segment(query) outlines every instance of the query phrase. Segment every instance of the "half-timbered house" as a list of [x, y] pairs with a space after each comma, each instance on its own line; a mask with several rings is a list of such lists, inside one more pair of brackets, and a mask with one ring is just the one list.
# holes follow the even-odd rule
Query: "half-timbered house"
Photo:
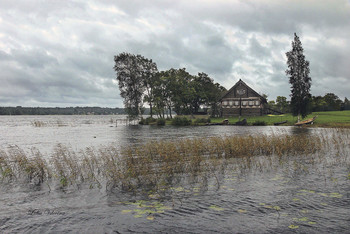
[[267, 102], [266, 99], [259, 94], [251, 88], [244, 82], [240, 79], [221, 99], [222, 115], [223, 117], [236, 116], [254, 116], [261, 115], [265, 114], [266, 110], [266, 106]]

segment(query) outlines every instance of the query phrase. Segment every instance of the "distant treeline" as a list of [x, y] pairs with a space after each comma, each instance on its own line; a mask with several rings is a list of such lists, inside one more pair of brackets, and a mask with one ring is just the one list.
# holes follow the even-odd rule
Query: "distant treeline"
[[124, 108], [113, 108], [93, 107], [67, 107], [63, 108], [57, 107], [51, 108], [53, 107], [24, 107], [18, 106], [16, 107], [0, 107], [0, 115], [104, 115], [121, 114], [125, 114]]
[[[350, 102], [349, 100], [346, 96], [343, 102], [336, 94], [332, 93], [328, 93], [323, 96], [312, 96], [308, 108], [309, 108], [311, 112], [331, 111], [335, 111], [350, 110]], [[272, 100], [268, 102], [268, 107], [285, 113], [289, 113], [290, 111], [290, 101], [287, 101], [287, 98], [283, 96], [277, 96], [277, 97], [276, 101]]]

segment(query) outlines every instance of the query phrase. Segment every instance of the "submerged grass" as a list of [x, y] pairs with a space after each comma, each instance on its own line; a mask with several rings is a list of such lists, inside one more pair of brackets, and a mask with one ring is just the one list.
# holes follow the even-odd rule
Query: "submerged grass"
[[333, 152], [337, 163], [349, 163], [349, 152], [350, 134], [345, 128], [313, 135], [272, 135], [219, 137], [186, 139], [170, 141], [149, 142], [145, 144], [133, 147], [126, 147], [119, 149], [112, 146], [98, 149], [87, 148], [83, 151], [76, 152], [60, 144], [56, 147], [50, 158], [44, 157], [38, 150], [34, 150], [28, 155], [18, 147], [14, 147], [6, 151], [0, 150], [0, 179], [1, 183], [18, 182], [27, 183], [38, 185], [45, 183], [49, 186], [53, 184], [60, 188], [75, 186], [78, 190], [80, 186], [87, 185], [91, 188], [100, 188], [105, 187], [107, 191], [120, 190], [134, 193], [141, 191], [152, 195], [157, 194], [161, 195], [173, 191], [178, 191], [173, 187], [180, 184], [207, 186], [209, 179], [214, 179], [219, 186], [225, 171], [229, 167], [242, 172], [248, 170], [261, 171], [281, 166], [287, 166], [300, 171], [307, 171], [306, 164], [321, 162], [328, 156], [325, 152]]

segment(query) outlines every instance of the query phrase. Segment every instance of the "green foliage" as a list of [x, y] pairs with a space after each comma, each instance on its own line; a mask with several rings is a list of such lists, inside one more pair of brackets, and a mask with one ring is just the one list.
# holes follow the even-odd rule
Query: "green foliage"
[[139, 123], [139, 124], [144, 125], [149, 125], [153, 123], [153, 124], [157, 122], [157, 119], [153, 118], [154, 117], [149, 117], [145, 119], [142, 117]]
[[292, 43], [292, 50], [286, 53], [288, 69], [287, 68], [286, 73], [289, 78], [289, 82], [291, 85], [291, 111], [294, 116], [300, 116], [304, 117], [311, 112], [310, 108], [311, 96], [310, 92], [311, 84], [311, 78], [309, 75], [310, 71], [309, 66], [309, 61], [305, 60], [305, 57], [303, 53], [303, 48], [298, 36], [294, 33], [294, 40]]
[[265, 121], [257, 120], [251, 124], [254, 126], [266, 126], [266, 122]]
[[280, 111], [284, 113], [290, 112], [289, 111], [289, 104], [286, 97], [282, 96], [277, 96], [276, 101], [276, 108]]
[[177, 116], [173, 118], [171, 124], [175, 126], [186, 126], [191, 125], [192, 121], [192, 120], [185, 117]]
[[117, 74], [117, 79], [119, 87], [120, 93], [124, 100], [124, 105], [130, 119], [134, 119], [138, 117], [142, 112], [143, 103], [144, 97], [144, 93], [147, 89], [148, 95], [148, 101], [152, 104], [152, 97], [150, 93], [150, 87], [152, 87], [155, 76], [158, 70], [156, 64], [150, 60], [140, 55], [135, 55], [128, 53], [122, 53], [114, 57], [115, 64], [114, 69]]
[[196, 118], [194, 122], [194, 124], [206, 124], [211, 122], [211, 119], [209, 118]]
[[166, 120], [164, 118], [160, 118], [156, 120], [158, 121], [156, 122], [158, 126], [164, 126], [166, 124]]
[[344, 102], [341, 101], [338, 96], [333, 93], [328, 93], [324, 96], [313, 96], [312, 99], [312, 110], [315, 111], [334, 111], [345, 110], [346, 108], [346, 103], [350, 102], [345, 98]]

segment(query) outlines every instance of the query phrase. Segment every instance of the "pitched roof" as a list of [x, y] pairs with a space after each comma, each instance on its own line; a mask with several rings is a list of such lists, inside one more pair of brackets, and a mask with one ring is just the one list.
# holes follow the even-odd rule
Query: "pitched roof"
[[239, 80], [239, 81], [224, 94], [221, 99], [225, 98], [228, 94], [232, 92], [235, 88], [236, 87], [239, 85], [242, 85], [247, 87], [251, 92], [255, 94], [259, 97], [260, 97], [264, 100], [266, 101], [267, 100], [263, 97], [261, 95], [251, 88], [244, 82], [240, 79]]

